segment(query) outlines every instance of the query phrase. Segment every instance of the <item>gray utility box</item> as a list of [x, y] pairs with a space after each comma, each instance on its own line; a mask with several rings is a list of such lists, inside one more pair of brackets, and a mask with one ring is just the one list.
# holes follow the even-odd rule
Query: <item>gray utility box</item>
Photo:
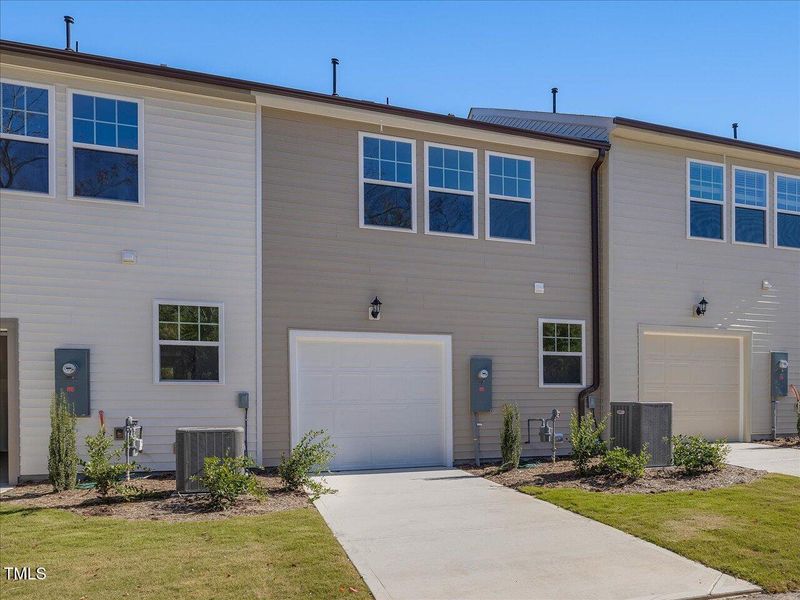
[[773, 399], [787, 396], [789, 392], [788, 389], [788, 378], [789, 358], [787, 352], [771, 352], [771, 396]]
[[55, 364], [54, 380], [56, 393], [64, 392], [68, 402], [77, 417], [90, 416], [90, 367], [89, 359], [90, 353], [89, 349], [65, 348], [58, 348], [54, 350]]
[[244, 437], [244, 429], [240, 427], [232, 428], [208, 428], [189, 427], [176, 429], [176, 488], [178, 492], [191, 493], [198, 493], [207, 491], [199, 482], [192, 480], [192, 476], [201, 475], [206, 457], [238, 457], [243, 455]]
[[470, 402], [471, 412], [475, 413], [480, 412], [490, 412], [492, 409], [492, 359], [485, 357], [472, 357], [470, 360]]
[[652, 457], [647, 466], [668, 466], [672, 464], [672, 448], [670, 439], [672, 435], [672, 403], [611, 402], [611, 437], [613, 446], [626, 448], [633, 453], [639, 453], [646, 443], [648, 452]]

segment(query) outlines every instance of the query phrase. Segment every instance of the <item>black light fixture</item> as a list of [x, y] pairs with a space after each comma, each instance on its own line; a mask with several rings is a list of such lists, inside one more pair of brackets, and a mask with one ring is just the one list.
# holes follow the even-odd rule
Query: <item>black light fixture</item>
[[707, 308], [708, 304], [709, 304], [707, 300], [703, 297], [700, 301], [695, 308], [695, 312], [698, 317], [705, 315]]
[[377, 295], [370, 304], [369, 309], [369, 316], [370, 320], [380, 320], [382, 304]]

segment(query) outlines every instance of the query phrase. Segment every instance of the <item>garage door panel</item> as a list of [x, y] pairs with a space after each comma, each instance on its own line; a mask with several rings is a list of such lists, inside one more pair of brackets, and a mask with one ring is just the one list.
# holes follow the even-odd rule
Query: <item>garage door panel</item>
[[334, 396], [334, 384], [335, 380], [333, 374], [328, 372], [308, 371], [304, 371], [302, 375], [302, 384], [299, 390], [301, 404], [328, 404], [333, 402]]
[[640, 377], [640, 402], [673, 402], [673, 430], [675, 434], [700, 435], [712, 439], [724, 437], [730, 440], [739, 440], [740, 367], [739, 360], [739, 341], [735, 338], [658, 334], [645, 334], [642, 339], [642, 356], [639, 369]]
[[336, 447], [332, 469], [361, 469], [440, 465], [445, 462], [444, 362], [441, 341], [411, 342], [407, 339], [360, 338], [355, 334], [330, 334], [322, 333], [319, 340], [298, 339], [293, 368], [297, 375], [297, 407], [299, 435], [311, 428], [320, 428], [324, 425]]

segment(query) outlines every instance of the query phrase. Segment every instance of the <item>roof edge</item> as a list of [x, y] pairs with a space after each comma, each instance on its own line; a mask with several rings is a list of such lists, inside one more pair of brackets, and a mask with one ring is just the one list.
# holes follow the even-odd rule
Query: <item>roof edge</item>
[[348, 98], [241, 79], [103, 56], [65, 50], [0, 39], [0, 52], [17, 52], [39, 57], [123, 70], [143, 74], [251, 91], [284, 96], [326, 103], [453, 125], [580, 147], [598, 149], [608, 149], [610, 144], [601, 141], [583, 140], [552, 134], [538, 133], [511, 127], [495, 125], [466, 118]]
[[787, 157], [800, 159], [800, 151], [766, 145], [742, 140], [732, 139], [720, 136], [658, 124], [622, 117], [614, 117], [612, 122], [616, 125], [639, 129], [701, 141], [731, 146], [744, 149], [758, 151]]

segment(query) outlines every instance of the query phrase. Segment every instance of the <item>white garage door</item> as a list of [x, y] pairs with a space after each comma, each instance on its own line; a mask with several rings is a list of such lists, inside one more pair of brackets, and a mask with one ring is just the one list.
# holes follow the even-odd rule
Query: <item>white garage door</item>
[[393, 468], [420, 466], [450, 465], [452, 461], [451, 412], [451, 345], [449, 336], [292, 331], [290, 335], [290, 353], [292, 412], [292, 445], [307, 430], [326, 429], [336, 447], [336, 457], [331, 468], [338, 470]]
[[725, 438], [730, 441], [739, 441], [741, 436], [740, 409], [741, 398], [740, 379], [740, 343], [739, 338], [657, 334], [646, 333], [643, 337], [640, 367], [640, 402], [673, 402], [673, 434], [701, 435], [709, 439]]

